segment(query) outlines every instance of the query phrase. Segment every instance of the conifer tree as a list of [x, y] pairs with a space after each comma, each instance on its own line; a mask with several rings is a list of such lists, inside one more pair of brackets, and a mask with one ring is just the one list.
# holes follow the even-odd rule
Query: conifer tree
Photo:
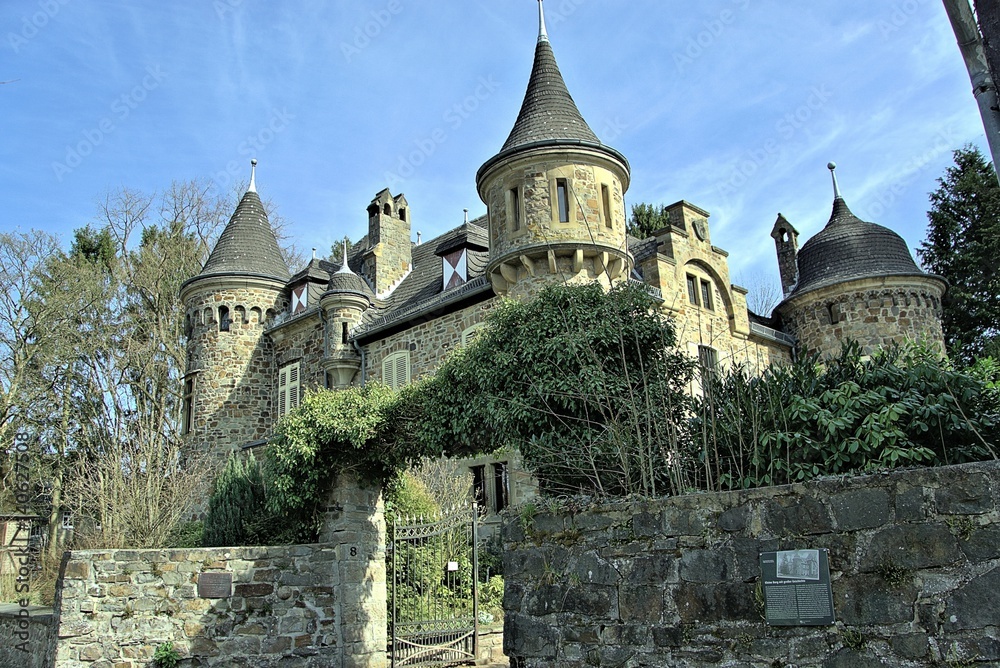
[[943, 304], [943, 322], [945, 341], [950, 354], [960, 361], [968, 362], [978, 357], [1000, 355], [1000, 242], [1000, 188], [992, 166], [978, 149], [970, 145], [953, 152], [955, 164], [947, 169], [944, 176], [938, 180], [939, 186], [930, 196], [931, 206], [927, 236], [917, 252], [925, 269], [946, 279], [950, 285]]

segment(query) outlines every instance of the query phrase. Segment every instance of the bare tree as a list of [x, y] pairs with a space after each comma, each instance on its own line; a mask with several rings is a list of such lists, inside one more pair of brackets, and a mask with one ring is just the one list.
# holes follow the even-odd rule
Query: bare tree
[[741, 285], [748, 290], [747, 299], [747, 307], [756, 314], [766, 317], [770, 316], [776, 306], [782, 301], [783, 297], [781, 288], [775, 277], [762, 270], [751, 270], [740, 274], [737, 278], [737, 284]]

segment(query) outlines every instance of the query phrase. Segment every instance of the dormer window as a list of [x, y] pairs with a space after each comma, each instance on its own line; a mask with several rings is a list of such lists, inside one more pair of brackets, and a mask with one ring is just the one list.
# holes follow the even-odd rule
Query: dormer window
[[468, 273], [467, 260], [468, 254], [466, 248], [461, 248], [453, 251], [442, 257], [443, 265], [443, 290], [447, 290], [465, 284], [468, 279]]

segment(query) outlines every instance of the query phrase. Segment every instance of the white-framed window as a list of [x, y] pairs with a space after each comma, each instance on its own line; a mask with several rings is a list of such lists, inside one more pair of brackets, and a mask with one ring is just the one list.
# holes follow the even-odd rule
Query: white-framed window
[[70, 530], [74, 529], [74, 521], [72, 512], [68, 511], [63, 511], [61, 521], [61, 525], [62, 529], [66, 530]]
[[294, 362], [284, 366], [279, 369], [277, 414], [279, 418], [284, 416], [299, 406], [301, 395], [300, 370], [300, 362]]
[[410, 355], [409, 351], [401, 351], [390, 355], [385, 358], [382, 365], [382, 372], [383, 382], [389, 387], [393, 389], [398, 389], [410, 383], [411, 376], [410, 359]]

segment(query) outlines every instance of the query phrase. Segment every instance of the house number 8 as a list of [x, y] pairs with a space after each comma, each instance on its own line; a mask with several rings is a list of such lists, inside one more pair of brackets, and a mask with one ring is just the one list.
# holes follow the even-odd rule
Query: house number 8
[[355, 557], [357, 556], [357, 548], [355, 547], [351, 547], [350, 550], [350, 556]]

